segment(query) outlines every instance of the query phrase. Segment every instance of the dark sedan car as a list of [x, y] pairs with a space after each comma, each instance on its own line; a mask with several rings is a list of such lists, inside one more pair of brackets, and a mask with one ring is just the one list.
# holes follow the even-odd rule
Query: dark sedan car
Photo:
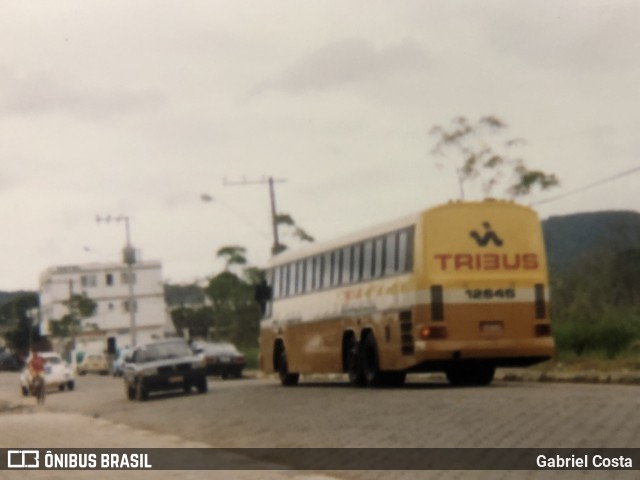
[[192, 347], [196, 353], [202, 354], [205, 358], [207, 374], [220, 376], [224, 379], [231, 378], [242, 378], [242, 372], [246, 365], [246, 361], [244, 356], [232, 343], [217, 343], [200, 342], [192, 344]]
[[186, 394], [195, 386], [199, 393], [204, 393], [208, 390], [204, 358], [200, 355], [195, 354], [183, 340], [167, 340], [139, 346], [133, 349], [126, 360], [124, 371], [124, 380], [126, 396], [130, 399], [146, 400], [151, 392], [156, 391], [183, 390]]

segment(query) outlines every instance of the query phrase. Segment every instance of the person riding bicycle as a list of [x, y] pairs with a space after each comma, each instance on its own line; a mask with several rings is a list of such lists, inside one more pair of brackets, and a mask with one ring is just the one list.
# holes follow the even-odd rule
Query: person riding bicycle
[[44, 403], [45, 379], [44, 377], [45, 365], [44, 359], [40, 356], [36, 350], [34, 349], [28, 364], [31, 381], [31, 385], [36, 392], [38, 403]]

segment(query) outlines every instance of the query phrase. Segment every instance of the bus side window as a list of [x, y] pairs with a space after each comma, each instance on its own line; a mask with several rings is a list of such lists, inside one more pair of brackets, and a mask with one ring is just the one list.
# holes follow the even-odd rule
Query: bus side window
[[361, 260], [362, 258], [362, 244], [357, 244], [352, 247], [351, 277], [352, 282], [358, 282], [361, 280], [362, 272], [361, 266], [362, 264]]
[[327, 252], [322, 256], [323, 272], [322, 284], [322, 288], [327, 288], [331, 286], [332, 266], [332, 252]]
[[372, 274], [374, 261], [374, 255], [373, 240], [368, 240], [364, 242], [363, 250], [362, 267], [362, 280], [369, 280], [372, 278]]
[[397, 272], [397, 268], [398, 261], [397, 254], [397, 241], [398, 233], [394, 232], [386, 236], [385, 243], [385, 275], [391, 275]]
[[289, 264], [289, 295], [294, 295], [297, 293], [296, 288], [297, 284], [296, 283], [296, 266], [295, 262]]
[[334, 286], [341, 284], [341, 258], [342, 250], [337, 250], [332, 253], [332, 274], [331, 285]]
[[273, 286], [273, 293], [274, 299], [280, 297], [280, 267], [275, 268], [269, 272], [272, 288]]
[[305, 292], [305, 264], [304, 260], [297, 262], [297, 293], [300, 294]]
[[374, 244], [375, 251], [374, 256], [374, 267], [373, 278], [380, 278], [384, 273], [384, 254], [385, 250], [384, 245], [384, 237], [375, 239]]
[[313, 261], [315, 266], [314, 269], [314, 275], [313, 290], [319, 290], [322, 288], [321, 285], [323, 271], [322, 268], [322, 256], [316, 256]]
[[306, 265], [305, 272], [305, 292], [309, 292], [313, 291], [313, 283], [315, 276], [314, 266], [315, 264], [313, 258], [307, 258], [305, 261]]
[[288, 294], [288, 266], [286, 265], [282, 265], [279, 267], [280, 271], [280, 275], [281, 279], [280, 282], [281, 284], [280, 297], [285, 298]]
[[341, 284], [347, 284], [351, 283], [352, 259], [352, 247], [346, 247], [342, 249], [342, 277]]
[[414, 228], [410, 227], [399, 232], [398, 243], [398, 257], [399, 261], [397, 270], [401, 273], [411, 271], [413, 267], [413, 240]]

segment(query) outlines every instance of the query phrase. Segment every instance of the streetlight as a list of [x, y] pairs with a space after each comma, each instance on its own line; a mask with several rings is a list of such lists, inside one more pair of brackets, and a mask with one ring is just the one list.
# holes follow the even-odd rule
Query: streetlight
[[118, 223], [122, 221], [125, 225], [126, 243], [125, 247], [123, 250], [123, 262], [127, 265], [128, 301], [128, 307], [130, 319], [131, 349], [136, 346], [136, 336], [137, 338], [136, 326], [134, 296], [133, 283], [134, 280], [133, 267], [136, 261], [135, 254], [135, 250], [132, 246], [131, 241], [129, 222], [129, 217], [122, 215], [114, 217], [110, 215], [103, 217], [97, 215], [95, 220], [99, 223], [102, 221], [108, 223], [112, 220]]

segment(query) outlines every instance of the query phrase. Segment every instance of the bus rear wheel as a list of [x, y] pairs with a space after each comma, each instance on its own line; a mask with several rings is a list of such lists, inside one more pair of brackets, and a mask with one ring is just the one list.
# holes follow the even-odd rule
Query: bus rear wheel
[[347, 356], [346, 363], [347, 363], [346, 367], [350, 384], [358, 387], [366, 386], [366, 379], [361, 365], [360, 356], [360, 351], [358, 343], [353, 336], [349, 341], [346, 354]]
[[278, 365], [278, 371], [281, 383], [281, 385], [286, 386], [294, 386], [298, 384], [299, 378], [299, 373], [290, 373], [288, 367], [288, 362], [286, 352], [282, 351]]
[[376, 387], [380, 386], [384, 383], [383, 374], [380, 370], [377, 343], [372, 332], [366, 336], [361, 345], [360, 359], [363, 375], [367, 385], [371, 387]]

